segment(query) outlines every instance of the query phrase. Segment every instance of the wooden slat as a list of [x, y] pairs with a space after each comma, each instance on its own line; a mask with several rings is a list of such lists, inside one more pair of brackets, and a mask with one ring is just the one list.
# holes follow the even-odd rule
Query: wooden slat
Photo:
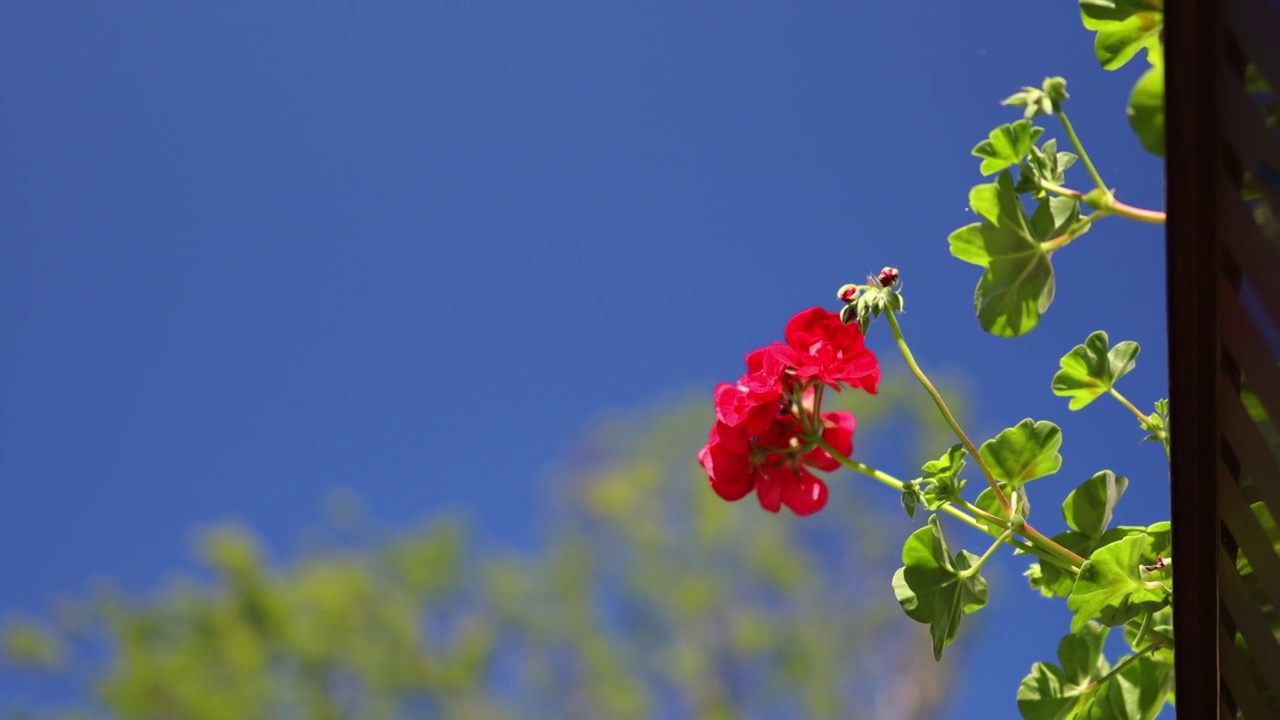
[[1166, 203], [1167, 212], [1166, 273], [1169, 345], [1169, 370], [1171, 407], [1188, 422], [1171, 423], [1171, 467], [1174, 579], [1180, 590], [1173, 608], [1177, 655], [1174, 669], [1179, 717], [1211, 720], [1219, 715], [1221, 689], [1219, 669], [1220, 632], [1217, 566], [1219, 521], [1214, 483], [1218, 464], [1217, 385], [1219, 349], [1216, 301], [1216, 271], [1219, 266], [1217, 204], [1222, 174], [1216, 98], [1217, 65], [1223, 61], [1221, 22], [1217, 0], [1184, 0], [1165, 16], [1166, 70]]
[[[1218, 298], [1219, 308], [1219, 320], [1222, 337], [1233, 359], [1244, 374], [1249, 386], [1258, 397], [1273, 422], [1280, 422], [1280, 369], [1272, 352], [1256, 329], [1238, 298], [1221, 284]], [[1280, 285], [1280, 275], [1269, 283]]]
[[[1274, 679], [1280, 678], [1280, 646], [1271, 630], [1269, 622], [1251, 596], [1243, 580], [1236, 572], [1235, 565], [1219, 546], [1220, 589], [1223, 603], [1253, 655], [1253, 660], [1264, 678], [1271, 678], [1273, 683], [1280, 681]], [[1276, 689], [1274, 683], [1269, 689]]]
[[[1260, 165], [1266, 165], [1273, 172], [1280, 172], [1280, 143], [1273, 132], [1266, 127], [1261, 109], [1246, 93], [1242, 81], [1235, 71], [1224, 63], [1219, 65], [1219, 90], [1218, 97], [1221, 104], [1221, 124], [1223, 135], [1240, 166], [1246, 170], [1253, 170]], [[1258, 182], [1258, 187], [1270, 207], [1280, 213], [1280, 191], [1268, 182]]]
[[[1219, 463], [1218, 499], [1223, 520], [1234, 538], [1248, 557], [1256, 579], [1273, 606], [1280, 609], [1280, 557], [1275, 554], [1273, 542], [1268, 536], [1248, 504], [1238, 485], [1230, 479], [1230, 473], [1224, 465]], [[1220, 568], [1220, 572], [1236, 573], [1234, 567], [1225, 569]]]
[[[1267, 239], [1229, 180], [1220, 176], [1215, 184], [1218, 194], [1217, 199], [1223, 225], [1220, 237], [1225, 247], [1235, 259], [1237, 266], [1250, 268], [1252, 276], [1266, 278], [1280, 278], [1280, 259], [1274, 251], [1274, 245]], [[1280, 282], [1266, 281], [1252, 285], [1267, 308], [1273, 323], [1280, 326]], [[1219, 174], [1226, 172], [1219, 167]]]
[[[1274, 720], [1274, 716], [1269, 711], [1232, 639], [1220, 626], [1215, 631], [1218, 637], [1218, 654], [1220, 661], [1222, 679], [1229, 689], [1232, 696], [1246, 720]], [[1184, 711], [1180, 688], [1178, 698], [1178, 711], [1181, 715]], [[1196, 718], [1197, 716], [1188, 714], [1184, 717]]]
[[1264, 0], [1224, 0], [1222, 4], [1224, 22], [1244, 53], [1266, 79], [1272, 88], [1280, 90], [1280, 14]]
[[1238, 396], [1228, 382], [1219, 374], [1218, 388], [1220, 394], [1218, 400], [1220, 426], [1227, 442], [1244, 469], [1244, 474], [1252, 480], [1263, 479], [1252, 484], [1273, 518], [1280, 518], [1280, 489], [1275, 482], [1267, 482], [1266, 478], [1280, 478], [1280, 463], [1271, 452], [1256, 425], [1248, 415]]

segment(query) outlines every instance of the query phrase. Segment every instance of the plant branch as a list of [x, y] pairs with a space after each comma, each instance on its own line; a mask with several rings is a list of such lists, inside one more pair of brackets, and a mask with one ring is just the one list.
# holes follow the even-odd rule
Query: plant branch
[[906, 342], [894, 312], [890, 311], [885, 313], [899, 350], [912, 373], [929, 394], [947, 423], [964, 445], [975, 462], [982, 471], [988, 483], [1005, 513], [1010, 515], [1011, 509], [1009, 501], [990, 469], [981, 457], [978, 449], [962, 429], [940, 394], [919, 366]]
[[[1071, 574], [1077, 574], [1084, 559], [1073, 559], [1062, 554], [1070, 552], [1049, 540], [1044, 538], [1045, 547], [1014, 537], [1008, 537], [1003, 540], [1005, 544], [1050, 563]], [[972, 528], [993, 537], [1001, 537], [1002, 533], [1009, 530], [1008, 523], [962, 500], [963, 504], [975, 514], [973, 515], [949, 503], [941, 506], [940, 511], [952, 516]], [[900, 493], [905, 492], [905, 483], [889, 474], [845, 456], [820, 437], [813, 442], [843, 466], [872, 478]], [[1012, 529], [1014, 533], [1021, 533], [1019, 529]]]
[[1090, 175], [1098, 189], [1110, 196], [1111, 192], [1101, 177], [1090, 157], [1085, 149], [1067, 115], [1060, 108], [1056, 108], [1056, 114], [1060, 121], [1068, 138]]
[[1158, 649], [1166, 647], [1160, 640], [1156, 640], [1122, 661], [1100, 678], [1086, 687], [1086, 691], [1093, 691], [1100, 687], [1113, 677], [1144, 656]]
[[[1112, 195], [1103, 207], [1095, 208], [1119, 216], [1144, 223], [1164, 225], [1168, 217], [1165, 212], [1140, 208], [1116, 200]], [[1040, 180], [1038, 185], [1044, 190], [1062, 196], [1071, 198], [1089, 204], [1086, 193], [1059, 185]]]
[[998, 548], [1012, 537], [1013, 533], [1013, 529], [1006, 529], [979, 559], [974, 565], [966, 569], [960, 571], [958, 574], [961, 579], [967, 578], [977, 574]]
[[1109, 393], [1134, 414], [1139, 420], [1144, 430], [1149, 428], [1148, 417], [1144, 414], [1126, 398], [1113, 388], [1109, 388]]
[[1040, 248], [1046, 252], [1052, 252], [1066, 246], [1082, 234], [1096, 220], [1111, 214], [1105, 210], [1097, 210], [1082, 218], [1066, 232], [1059, 236], [1040, 243]]
[[1073, 566], [1073, 572], [1078, 572], [1086, 561], [1086, 559], [1042, 534], [1028, 523], [1024, 523], [1019, 527], [1014, 529], [1017, 533], [1038, 547], [1052, 553], [1058, 558], [1066, 561]]

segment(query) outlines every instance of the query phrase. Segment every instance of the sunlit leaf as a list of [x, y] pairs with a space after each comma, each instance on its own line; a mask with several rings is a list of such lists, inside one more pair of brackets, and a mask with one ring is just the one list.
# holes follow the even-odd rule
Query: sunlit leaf
[[1154, 65], [1161, 61], [1162, 55], [1160, 36], [1163, 25], [1163, 0], [1080, 0], [1083, 25], [1088, 29], [1096, 31], [1095, 52], [1100, 64], [1108, 70], [1114, 70], [1124, 65], [1136, 55], [1139, 50], [1146, 48]]
[[1025, 720], [1063, 720], [1074, 717], [1083, 699], [1091, 692], [1090, 684], [1102, 678], [1110, 668], [1102, 652], [1108, 630], [1095, 623], [1089, 623], [1078, 632], [1064, 636], [1059, 644], [1058, 655], [1060, 666], [1042, 662], [1034, 663], [1030, 674], [1023, 679], [1017, 694], [1017, 702], [1020, 713]]
[[1115, 382], [1134, 368], [1141, 347], [1133, 341], [1123, 341], [1109, 348], [1108, 334], [1103, 331], [1096, 331], [1089, 336], [1084, 343], [1075, 347], [1060, 359], [1061, 370], [1053, 377], [1052, 387], [1054, 394], [1070, 398], [1069, 409], [1074, 410], [1081, 409], [1112, 388]]
[[1107, 469], [1098, 473], [1072, 491], [1063, 503], [1062, 508], [1063, 515], [1067, 522], [1074, 530], [1094, 538], [1100, 538], [1106, 530], [1111, 521], [1115, 505], [1123, 494], [1128, 484], [1127, 478], [1116, 475]]
[[1156, 610], [1165, 602], [1165, 593], [1158, 582], [1145, 579], [1142, 574], [1144, 552], [1149, 548], [1152, 538], [1144, 533], [1133, 535], [1096, 550], [1082, 568], [1068, 601], [1068, 608], [1075, 612], [1072, 624], [1073, 633], [1094, 618], [1108, 625], [1122, 624], [1144, 609]]
[[1164, 68], [1160, 66], [1153, 66], [1142, 75], [1133, 87], [1128, 101], [1127, 114], [1131, 126], [1144, 148], [1155, 155], [1163, 157], [1165, 153], [1165, 87]]
[[1061, 467], [1062, 458], [1058, 451], [1061, 445], [1061, 430], [1056, 424], [1046, 421], [1034, 421], [1028, 418], [1011, 428], [1006, 429], [980, 447], [980, 455], [998, 480], [1008, 483], [1015, 488], [1028, 481], [1054, 473]]
[[1018, 165], [1027, 155], [1043, 132], [1043, 128], [1033, 126], [1030, 120], [1025, 119], [997, 127], [990, 132], [988, 139], [984, 140], [974, 147], [970, 154], [984, 159], [980, 166], [980, 171], [984, 176], [993, 174], [1009, 167]]
[[895, 595], [906, 614], [918, 622], [930, 625], [934, 656], [940, 660], [944, 648], [956, 638], [963, 614], [974, 612], [987, 604], [988, 592], [986, 581], [978, 574], [965, 577], [964, 571], [976, 565], [977, 556], [962, 550], [953, 557], [944, 539], [937, 515], [932, 515], [928, 525], [911, 534], [904, 545], [902, 556], [904, 566], [895, 573], [893, 580]]
[[1034, 213], [1028, 217], [1015, 190], [1012, 175], [1006, 170], [992, 183], [975, 186], [970, 192], [970, 206], [985, 221], [961, 227], [949, 236], [950, 252], [960, 260], [983, 267], [984, 271], [975, 292], [975, 309], [981, 325], [987, 332], [1005, 337], [1025, 334], [1035, 327], [1053, 300], [1055, 284], [1050, 252], [1043, 249], [1041, 243], [1065, 234], [1079, 219], [1079, 203], [1069, 198], [1055, 197], [1040, 200]]

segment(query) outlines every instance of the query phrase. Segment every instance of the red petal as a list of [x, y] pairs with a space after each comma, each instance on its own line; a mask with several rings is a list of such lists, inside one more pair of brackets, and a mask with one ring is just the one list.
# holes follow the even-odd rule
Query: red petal
[[733, 501], [740, 499], [751, 491], [754, 483], [750, 472], [748, 455], [733, 452], [722, 443], [710, 442], [698, 454], [698, 460], [708, 474], [709, 482], [713, 490], [723, 499]]
[[818, 512], [826, 505], [828, 498], [828, 488], [824, 482], [801, 468], [797, 473], [797, 480], [786, 484], [782, 500], [796, 515], [805, 516]]
[[761, 476], [756, 485], [757, 497], [761, 507], [770, 512], [777, 513], [781, 508], [784, 489], [784, 483], [768, 476]]

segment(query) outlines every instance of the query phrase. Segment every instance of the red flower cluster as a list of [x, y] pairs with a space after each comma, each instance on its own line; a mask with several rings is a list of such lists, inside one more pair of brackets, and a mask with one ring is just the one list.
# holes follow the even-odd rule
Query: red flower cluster
[[762, 507], [776, 513], [784, 505], [798, 515], [812, 514], [827, 504], [826, 484], [810, 472], [809, 467], [830, 472], [840, 465], [819, 443], [819, 439], [846, 457], [851, 453], [855, 419], [849, 412], [821, 412], [821, 401], [826, 388], [858, 387], [875, 394], [881, 373], [875, 356], [864, 346], [862, 333], [856, 324], [844, 325], [836, 314], [818, 307], [797, 313], [787, 324], [783, 342], [755, 350], [746, 356], [747, 371], [735, 384], [721, 383], [715, 390], [716, 421], [698, 458], [708, 474], [712, 489], [723, 499], [736, 502], [754, 490]]

